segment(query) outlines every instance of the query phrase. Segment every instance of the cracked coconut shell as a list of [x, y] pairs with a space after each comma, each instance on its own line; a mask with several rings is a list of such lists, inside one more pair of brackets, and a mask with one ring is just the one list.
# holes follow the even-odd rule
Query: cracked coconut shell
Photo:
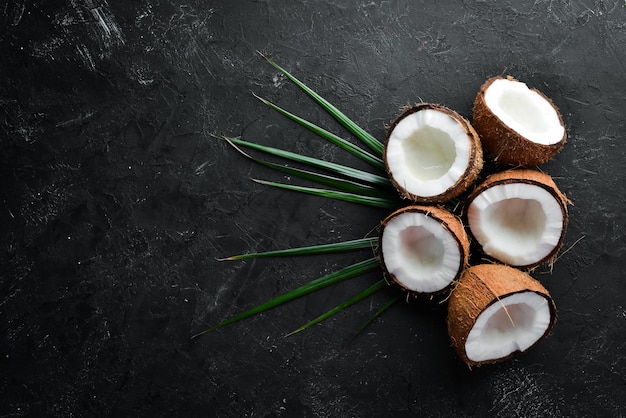
[[453, 290], [449, 299], [447, 323], [451, 343], [462, 360], [470, 367], [504, 361], [519, 352], [526, 352], [549, 334], [556, 320], [556, 306], [548, 291], [535, 279], [528, 274], [512, 267], [496, 264], [483, 264], [470, 267], [465, 270]]
[[469, 241], [463, 225], [459, 219], [444, 208], [433, 206], [423, 206], [415, 205], [402, 208], [392, 213], [381, 222], [381, 228], [378, 251], [380, 261], [386, 278], [397, 285], [411, 296], [444, 297], [448, 295], [452, 285], [458, 278], [468, 263], [469, 255]]
[[414, 203], [429, 204], [446, 202], [462, 193], [475, 181], [483, 166], [483, 153], [479, 136], [468, 120], [449, 108], [439, 105], [427, 103], [422, 103], [407, 107], [403, 111], [392, 123], [388, 129], [383, 156], [387, 173], [391, 182], [402, 197]]
[[530, 89], [524, 84], [510, 77], [505, 78], [499, 76], [488, 79], [482, 86], [474, 101], [473, 114], [473, 125], [480, 136], [484, 150], [497, 163], [503, 165], [530, 167], [545, 163], [561, 150], [566, 141], [566, 132], [562, 117], [558, 109], [549, 98], [536, 89]]

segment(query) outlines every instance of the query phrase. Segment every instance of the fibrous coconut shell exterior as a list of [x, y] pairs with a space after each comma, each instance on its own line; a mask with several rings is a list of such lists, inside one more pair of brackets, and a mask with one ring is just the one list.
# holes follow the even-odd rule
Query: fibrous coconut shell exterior
[[[405, 107], [402, 112], [392, 123], [388, 128], [383, 155], [386, 170], [391, 182], [402, 198], [406, 199], [419, 204], [431, 204], [444, 203], [456, 197], [468, 188], [477, 178], [483, 167], [483, 152], [480, 137], [474, 128], [468, 120], [453, 110], [441, 105], [429, 103], [421, 103], [411, 106]], [[401, 120], [414, 113], [425, 109], [432, 109], [443, 113], [449, 116], [460, 124], [466, 135], [470, 143], [470, 150], [469, 161], [465, 171], [459, 178], [456, 183], [440, 194], [432, 196], [422, 196], [408, 192], [403, 185], [398, 183], [394, 178], [393, 172], [393, 168], [389, 166], [386, 156], [390, 136], [394, 129]]]
[[559, 240], [550, 254], [535, 263], [523, 266], [516, 266], [517, 268], [526, 269], [532, 269], [546, 262], [552, 262], [562, 245], [566, 232], [568, 224], [568, 209], [567, 205], [571, 203], [564, 193], [562, 193], [550, 175], [534, 169], [520, 168], [507, 170], [490, 175], [488, 178], [475, 188], [465, 201], [463, 218], [467, 224], [467, 212], [469, 207], [475, 198], [486, 190], [494, 186], [518, 183], [525, 183], [535, 185], [542, 188], [552, 195], [559, 204], [563, 215], [563, 226]]
[[488, 363], [494, 363], [506, 360], [516, 354], [515, 352], [501, 358], [479, 362], [470, 360], [466, 354], [465, 347], [468, 336], [480, 314], [493, 304], [506, 297], [521, 292], [533, 292], [545, 298], [549, 302], [550, 316], [550, 322], [544, 334], [533, 345], [534, 345], [549, 334], [556, 320], [556, 306], [547, 289], [536, 280], [528, 274], [512, 267], [496, 264], [483, 264], [470, 267], [464, 271], [450, 295], [448, 306], [447, 326], [452, 345], [462, 360], [470, 367]]
[[[488, 107], [485, 102], [485, 93], [494, 81], [505, 78], [499, 76], [488, 79], [482, 86], [474, 101], [473, 114], [473, 125], [480, 136], [484, 150], [497, 164], [504, 165], [526, 167], [536, 166], [544, 163], [551, 159], [565, 144], [567, 135], [565, 131], [560, 141], [549, 145], [540, 144], [526, 139], [499, 119]], [[530, 89], [540, 95], [556, 110], [560, 123], [564, 126], [562, 117], [558, 109], [551, 100], [538, 90]]]
[[[408, 295], [417, 297], [426, 296], [432, 298], [443, 299], [449, 294], [453, 285], [468, 264], [469, 260], [470, 246], [469, 239], [462, 223], [457, 217], [444, 208], [435, 206], [410, 205], [397, 210], [388, 216], [381, 222], [378, 255], [385, 277], [405, 291]], [[402, 214], [408, 212], [416, 212], [421, 213], [435, 220], [446, 230], [453, 236], [458, 246], [461, 257], [457, 275], [446, 288], [433, 293], [420, 293], [413, 290], [409, 289], [392, 274], [387, 270], [384, 259], [382, 247], [382, 238], [386, 225], [393, 219]]]

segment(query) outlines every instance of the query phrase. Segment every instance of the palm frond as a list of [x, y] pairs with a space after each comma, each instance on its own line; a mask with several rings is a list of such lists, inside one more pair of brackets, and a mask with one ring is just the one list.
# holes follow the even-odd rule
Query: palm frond
[[378, 236], [371, 238], [365, 238], [346, 241], [334, 243], [284, 249], [271, 251], [244, 254], [231, 256], [217, 260], [222, 261], [228, 261], [243, 260], [255, 258], [284, 257], [315, 255], [321, 255], [338, 253], [355, 251], [369, 249], [374, 249], [378, 244]]
[[[212, 135], [226, 141], [245, 157], [267, 167], [335, 190], [307, 187], [253, 179], [259, 183], [288, 190], [375, 207], [387, 209], [395, 209], [401, 205], [401, 201], [387, 177], [339, 164], [272, 147], [261, 145], [231, 137]], [[256, 95], [259, 100], [279, 113], [304, 127], [318, 136], [347, 151], [379, 170], [385, 170], [382, 154], [384, 148], [383, 144], [359, 126], [334, 106], [268, 57], [261, 54], [265, 60], [300, 88], [374, 153], [372, 153]], [[252, 308], [231, 317], [192, 336], [193, 339], [217, 329], [261, 313], [280, 305], [324, 288], [364, 274], [380, 267], [380, 262], [375, 256], [321, 277]], [[367, 249], [378, 245], [378, 238], [364, 238], [348, 241], [231, 256], [220, 260], [242, 260], [256, 258], [326, 254]], [[364, 299], [383, 288], [386, 284], [385, 280], [380, 280], [348, 300], [293, 331], [288, 335], [299, 332]], [[326, 172], [322, 173], [275, 163], [252, 157], [239, 147], [243, 147]], [[368, 322], [372, 321], [393, 303], [394, 299], [381, 308]]]
[[385, 171], [385, 166], [382, 159], [366, 151], [344, 139], [335, 134], [328, 131], [283, 109], [269, 101], [255, 94], [253, 95], [268, 106], [285, 116], [301, 125], [320, 137], [336, 145], [345, 150], [376, 168]]
[[370, 317], [359, 329], [355, 335], [355, 337], [359, 335], [365, 329], [377, 318], [389, 308], [403, 297], [403, 294], [398, 294], [389, 300]]
[[397, 195], [387, 190], [380, 190], [372, 185], [362, 184], [354, 181], [342, 179], [337, 177], [301, 169], [273, 163], [253, 157], [245, 152], [228, 138], [222, 138], [226, 141], [241, 154], [247, 158], [255, 162], [265, 166], [292, 176], [317, 183], [321, 185], [328, 186], [343, 191], [356, 194], [372, 196], [384, 196], [391, 199], [398, 199]]
[[377, 282], [353, 297], [314, 319], [286, 335], [289, 336], [302, 331], [322, 321], [335, 314], [360, 301], [368, 297], [387, 286], [386, 280], [382, 279]]
[[347, 129], [378, 155], [381, 156], [384, 148], [383, 144], [359, 126], [340, 111], [333, 105], [326, 100], [268, 57], [263, 54], [260, 54], [265, 60], [284, 75], [318, 103], [322, 107]]
[[351, 265], [319, 278], [248, 310], [236, 315], [209, 328], [197, 333], [190, 338], [194, 339], [222, 327], [250, 317], [263, 312], [280, 305], [324, 288], [341, 282], [351, 278], [357, 277], [380, 267], [378, 259], [374, 257]]
[[382, 197], [359, 195], [351, 193], [339, 191], [301, 186], [287, 184], [255, 179], [251, 179], [254, 181], [261, 184], [304, 193], [321, 197], [344, 201], [374, 207], [386, 209], [397, 209], [399, 206], [399, 200], [386, 198]]
[[290, 160], [295, 162], [342, 175], [355, 181], [362, 181], [383, 189], [392, 190], [393, 188], [388, 178], [343, 165], [322, 160], [315, 158], [302, 155], [288, 151], [258, 144], [231, 137], [217, 136], [217, 137], [245, 147], [259, 151], [285, 159]]

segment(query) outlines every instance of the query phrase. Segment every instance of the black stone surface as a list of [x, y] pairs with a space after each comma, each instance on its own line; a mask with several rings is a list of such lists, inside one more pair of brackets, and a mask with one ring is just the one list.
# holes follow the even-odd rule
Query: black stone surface
[[[0, 247], [0, 415], [41, 417], [144, 416], [296, 417], [515, 416], [626, 416], [626, 345], [625, 216], [626, 6], [623, 0], [529, 1], [345, 1], [9, 0], [0, 6]], [[510, 74], [545, 92], [560, 107], [568, 128], [569, 142], [554, 160], [543, 166], [573, 202], [564, 250], [551, 271], [546, 266], [533, 273], [553, 294], [560, 314], [552, 335], [532, 350], [505, 363], [468, 370], [451, 350], [445, 327], [445, 312], [398, 303], [355, 338], [356, 330], [395, 293], [384, 291], [307, 331], [287, 338], [285, 334], [358, 292], [379, 277], [378, 272], [333, 287], [190, 342], [191, 334], [303, 283], [368, 256], [367, 252], [320, 257], [218, 263], [215, 257], [364, 237], [387, 212], [278, 190], [251, 182], [249, 178], [286, 180], [270, 170], [247, 161], [210, 133], [226, 134], [359, 167], [358, 162], [265, 107], [253, 92], [350, 139], [349, 135], [292, 84], [259, 57], [256, 50], [268, 54], [376, 136], [384, 139], [384, 127], [404, 105], [420, 101], [440, 102], [470, 118], [474, 95], [489, 75]]]

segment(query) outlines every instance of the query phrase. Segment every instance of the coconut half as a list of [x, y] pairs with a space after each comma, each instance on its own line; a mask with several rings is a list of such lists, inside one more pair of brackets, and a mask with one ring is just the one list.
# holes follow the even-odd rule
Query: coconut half
[[477, 133], [467, 120], [457, 113], [445, 107], [432, 104], [422, 103], [405, 109], [389, 128], [383, 157], [391, 181], [402, 197], [418, 203], [439, 203], [447, 201], [463, 192], [477, 177], [483, 165], [481, 144]]
[[484, 83], [475, 99], [473, 111], [473, 126], [480, 135], [484, 149], [499, 164], [518, 166], [534, 166], [547, 162], [562, 148], [566, 141], [566, 130], [561, 116], [557, 108], [550, 99], [536, 89], [530, 89], [526, 84], [512, 78], [492, 77]]
[[462, 224], [453, 214], [440, 207], [418, 206], [408, 206], [396, 211], [382, 221], [379, 243], [379, 256], [386, 276], [403, 289], [413, 295], [442, 293], [449, 290], [454, 280], [458, 278], [468, 262], [469, 250], [469, 240]]
[[549, 175], [535, 170], [527, 169], [514, 169], [491, 175], [473, 191], [466, 201], [465, 215], [471, 234], [480, 245], [487, 256], [506, 264], [522, 268], [531, 268], [547, 261], [551, 261], [562, 244], [568, 221], [567, 205], [569, 200], [560, 191]]
[[449, 299], [447, 325], [452, 344], [463, 361], [469, 366], [478, 366], [485, 363], [495, 363], [509, 358], [518, 352], [524, 352], [548, 335], [556, 320], [556, 307], [548, 291], [536, 280], [526, 273], [512, 267], [495, 264], [485, 264], [471, 267], [465, 270], [453, 290]]

